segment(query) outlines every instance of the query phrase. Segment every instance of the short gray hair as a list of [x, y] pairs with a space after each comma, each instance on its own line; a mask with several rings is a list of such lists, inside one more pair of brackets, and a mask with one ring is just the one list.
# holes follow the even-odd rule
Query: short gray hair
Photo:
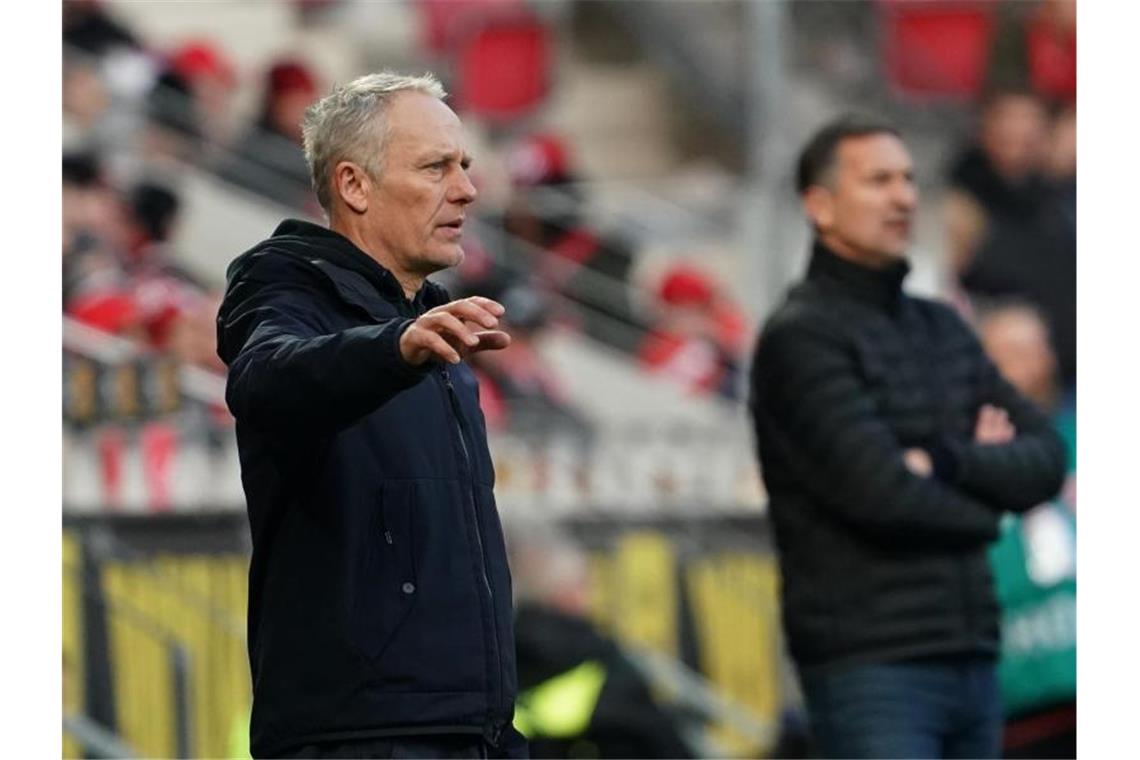
[[[395, 94], [406, 91], [415, 91], [443, 100], [448, 94], [433, 74], [425, 73], [419, 76], [408, 76], [385, 70], [360, 77], [344, 85], [335, 87], [332, 93], [313, 104], [306, 110], [302, 125], [304, 153], [310, 170], [313, 186], [320, 204], [328, 213], [331, 209], [330, 174], [338, 161], [347, 160], [360, 164], [372, 177], [378, 176], [383, 167], [384, 145], [387, 139], [386, 112]], [[376, 150], [375, 138], [379, 138], [380, 150]]]

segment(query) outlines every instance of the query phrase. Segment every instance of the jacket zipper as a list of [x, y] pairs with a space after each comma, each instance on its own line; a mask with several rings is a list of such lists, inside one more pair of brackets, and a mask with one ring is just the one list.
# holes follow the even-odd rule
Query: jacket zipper
[[[466, 441], [464, 420], [456, 391], [452, 383], [448, 369], [441, 366], [441, 373], [456, 423], [458, 436], [464, 464], [466, 468], [472, 515], [475, 525], [475, 533], [482, 581], [487, 593], [490, 605], [492, 635], [494, 644], [494, 663], [498, 678], [494, 703], [498, 708], [502, 700], [501, 694], [503, 677], [497, 619], [493, 591], [487, 574], [486, 557], [474, 485], [474, 470]], [[493, 726], [491, 740], [493, 744], [497, 743], [501, 730], [498, 726]]]

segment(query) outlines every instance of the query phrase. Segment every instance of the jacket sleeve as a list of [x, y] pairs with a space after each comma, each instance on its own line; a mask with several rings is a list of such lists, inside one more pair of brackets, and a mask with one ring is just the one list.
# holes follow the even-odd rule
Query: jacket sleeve
[[899, 540], [941, 548], [974, 547], [997, 537], [997, 515], [979, 502], [937, 479], [915, 476], [904, 465], [903, 452], [893, 432], [878, 415], [848, 347], [824, 328], [785, 325], [763, 337], [753, 366], [753, 407], [760, 447], [769, 446], [788, 469], [787, 475], [800, 487], [806, 489], [823, 508], [870, 537]]
[[1006, 410], [1016, 430], [1016, 436], [1011, 442], [1003, 444], [980, 444], [972, 441], [947, 444], [957, 465], [951, 482], [997, 509], [1019, 512], [1025, 511], [1054, 497], [1062, 487], [1066, 472], [1066, 451], [1064, 443], [1045, 415], [1013, 388], [1000, 374], [994, 365], [983, 356], [984, 370], [982, 403], [988, 403]]
[[360, 326], [334, 333], [322, 328], [321, 303], [314, 289], [291, 283], [256, 283], [256, 288], [239, 283], [226, 298], [236, 302], [219, 322], [219, 347], [229, 367], [225, 399], [235, 418], [257, 428], [269, 430], [304, 430], [330, 432], [347, 426], [423, 378], [430, 364], [414, 367], [406, 363], [399, 352], [399, 338], [412, 320], [397, 318], [379, 324]]

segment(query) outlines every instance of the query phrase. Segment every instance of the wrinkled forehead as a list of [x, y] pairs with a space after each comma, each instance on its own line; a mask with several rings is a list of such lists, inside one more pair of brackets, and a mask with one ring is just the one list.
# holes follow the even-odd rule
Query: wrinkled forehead
[[466, 134], [461, 121], [448, 105], [432, 96], [416, 92], [405, 92], [396, 96], [391, 103], [387, 116], [387, 147], [389, 151], [402, 153], [447, 152], [466, 152], [468, 146]]

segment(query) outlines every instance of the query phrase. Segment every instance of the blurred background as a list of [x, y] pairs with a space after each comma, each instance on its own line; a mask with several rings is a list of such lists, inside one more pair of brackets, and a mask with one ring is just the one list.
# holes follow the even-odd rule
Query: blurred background
[[[809, 757], [815, 752], [781, 640], [775, 560], [746, 409], [746, 371], [758, 325], [806, 264], [809, 238], [791, 182], [795, 155], [812, 130], [841, 112], [858, 108], [896, 121], [915, 156], [922, 199], [909, 288], [952, 301], [973, 324], [1005, 376], [1051, 413], [1075, 454], [1076, 2], [925, 0], [631, 2], [626, 0], [233, 0], [212, 3], [66, 0], [63, 4], [63, 687], [65, 756], [246, 757], [250, 690], [245, 634], [248, 528], [222, 366], [214, 353], [214, 319], [227, 263], [289, 216], [321, 220], [299, 143], [301, 113], [332, 86], [384, 67], [437, 73], [473, 138], [479, 199], [462, 266], [437, 277], [454, 295], [483, 294], [505, 303], [514, 344], [476, 359], [517, 592], [521, 702], [535, 757]], [[1007, 757], [1075, 753], [1075, 455], [1063, 496], [1006, 525], [992, 555], [1005, 617], [1002, 670]], [[568, 717], [549, 716], [549, 696], [600, 662], [604, 676]]]

